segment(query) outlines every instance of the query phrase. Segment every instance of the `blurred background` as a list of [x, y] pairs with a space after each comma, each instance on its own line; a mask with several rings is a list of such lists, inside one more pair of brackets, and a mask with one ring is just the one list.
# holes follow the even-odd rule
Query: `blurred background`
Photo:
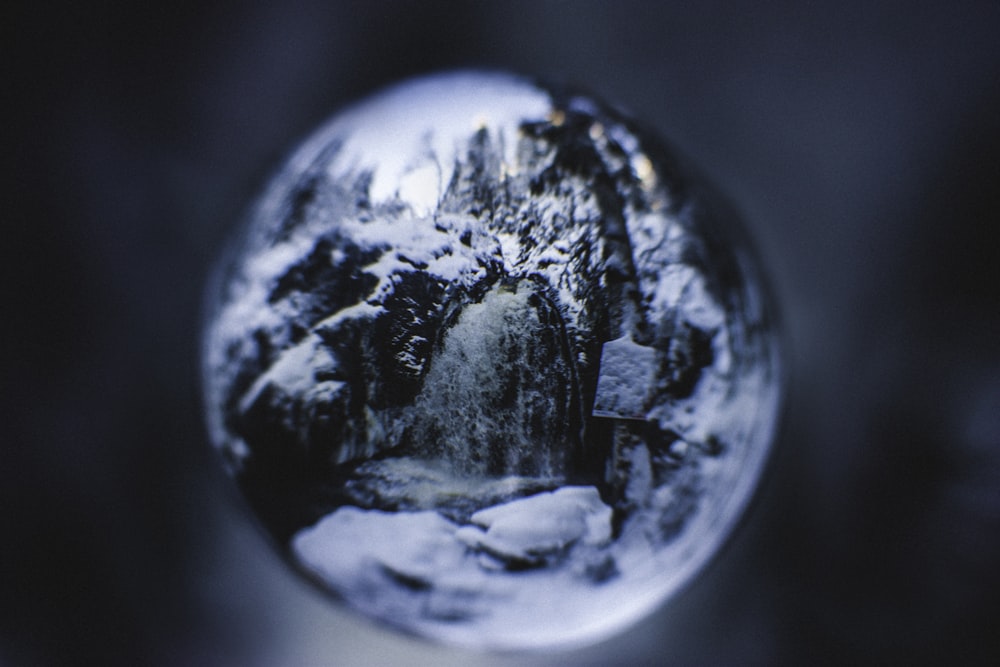
[[[306, 0], [270, 3], [17, 4], [2, 11], [5, 131], [0, 287], [4, 306], [0, 488], [0, 665], [686, 664], [997, 663], [1000, 648], [1000, 240], [1000, 3], [890, 2], [326, 2]], [[282, 157], [326, 117], [356, 98], [407, 76], [453, 67], [501, 68], [583, 86], [628, 111], [693, 159], [744, 214], [782, 310], [790, 378], [785, 423], [757, 502], [724, 551], [669, 605], [617, 638], [580, 651], [538, 656], [482, 656], [435, 646], [385, 631], [336, 607], [291, 573], [267, 547], [208, 448], [200, 411], [198, 360], [199, 313], [205, 277], [226, 236]]]

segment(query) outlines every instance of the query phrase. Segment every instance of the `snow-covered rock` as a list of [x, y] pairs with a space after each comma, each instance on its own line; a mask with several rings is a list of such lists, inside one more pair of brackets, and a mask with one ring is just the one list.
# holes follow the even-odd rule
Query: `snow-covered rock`
[[655, 389], [656, 375], [658, 368], [655, 349], [637, 344], [626, 336], [605, 343], [602, 348], [596, 394], [593, 410], [593, 416], [645, 420], [648, 402]]
[[485, 509], [472, 515], [473, 526], [462, 527], [457, 534], [458, 539], [471, 548], [484, 551], [505, 561], [515, 564], [538, 564], [578, 543], [590, 546], [605, 544], [610, 540], [612, 511], [601, 499], [595, 487], [565, 487], [555, 491], [535, 495]]
[[461, 566], [467, 557], [465, 548], [454, 536], [457, 526], [435, 512], [385, 512], [345, 506], [296, 534], [292, 541], [292, 549], [304, 566], [325, 579], [350, 588], [363, 588], [389, 577], [416, 589], [433, 587], [441, 574]]

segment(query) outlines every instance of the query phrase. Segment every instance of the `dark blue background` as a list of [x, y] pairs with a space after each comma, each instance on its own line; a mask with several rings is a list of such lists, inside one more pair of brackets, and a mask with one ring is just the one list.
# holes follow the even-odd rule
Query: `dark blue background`
[[197, 358], [201, 291], [208, 266], [251, 197], [290, 148], [335, 109], [391, 81], [440, 68], [486, 65], [578, 84], [625, 108], [694, 159], [744, 213], [783, 309], [791, 377], [785, 425], [766, 483], [749, 519], [712, 566], [669, 607], [603, 646], [535, 661], [573, 664], [642, 663], [990, 662], [1000, 656], [995, 636], [1000, 607], [1000, 244], [1000, 6], [995, 3], [746, 2], [339, 3], [305, 2], [118, 7], [27, 3], [3, 10], [4, 123], [2, 273], [2, 459], [0, 473], [0, 664], [290, 664], [473, 660], [380, 631], [337, 610], [287, 573], [248, 522], [209, 451], [201, 424]]

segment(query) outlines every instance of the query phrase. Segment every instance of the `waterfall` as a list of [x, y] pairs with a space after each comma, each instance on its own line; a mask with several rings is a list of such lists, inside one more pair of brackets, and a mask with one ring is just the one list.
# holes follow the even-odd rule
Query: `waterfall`
[[446, 331], [430, 364], [422, 390], [413, 407], [411, 437], [418, 455], [444, 459], [459, 472], [470, 474], [501, 475], [513, 474], [563, 478], [571, 448], [578, 444], [578, 400], [563, 329], [557, 310], [545, 299], [523, 283], [518, 287], [495, 288], [479, 302], [465, 306], [454, 325]]

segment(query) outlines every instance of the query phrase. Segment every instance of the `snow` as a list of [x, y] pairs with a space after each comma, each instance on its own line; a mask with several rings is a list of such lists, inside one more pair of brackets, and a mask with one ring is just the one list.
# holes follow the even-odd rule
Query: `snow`
[[[270, 385], [281, 388], [286, 395], [303, 394], [312, 390], [316, 383], [315, 378], [318, 371], [336, 369], [337, 363], [327, 347], [321, 345], [317, 336], [311, 335], [302, 342], [282, 353], [266, 372], [260, 375], [241, 400], [239, 408], [244, 412], [249, 409], [263, 389]], [[338, 388], [344, 383], [337, 383]]]
[[593, 415], [601, 417], [614, 417], [626, 419], [646, 419], [647, 401], [654, 387], [658, 365], [656, 361], [656, 350], [633, 342], [628, 335], [603, 344]]
[[482, 510], [472, 515], [472, 522], [485, 530], [468, 527], [461, 529], [459, 539], [472, 548], [481, 549], [505, 559], [531, 562], [544, 555], [560, 551], [577, 542], [595, 546], [609, 542], [611, 535], [611, 508], [604, 504], [594, 487], [564, 487], [556, 491], [540, 494]]
[[415, 585], [429, 585], [445, 572], [461, 565], [467, 557], [464, 548], [454, 538], [456, 526], [435, 512], [398, 513], [359, 509], [348, 505], [320, 520], [315, 526], [300, 531], [293, 539], [292, 548], [305, 566], [326, 579], [356, 587], [381, 576], [380, 569]]
[[[370, 614], [423, 631], [439, 639], [474, 646], [501, 648], [550, 645], [578, 641], [608, 634], [641, 613], [648, 594], [631, 594], [639, 583], [615, 576], [603, 583], [593, 581], [592, 566], [613, 563], [611, 536], [611, 509], [603, 503], [594, 487], [568, 487], [497, 505], [476, 513], [476, 525], [459, 526], [433, 511], [388, 512], [344, 506], [297, 533], [291, 541], [292, 552], [302, 566], [334, 587], [348, 603]], [[492, 532], [499, 543], [509, 548], [516, 539], [525, 552], [542, 544], [545, 549], [568, 550], [555, 564], [535, 560], [536, 568], [510, 570], [488, 553], [482, 540]]]
[[318, 331], [325, 329], [332, 330], [347, 320], [358, 319], [372, 318], [385, 311], [381, 306], [367, 302], [362, 302], [345, 308], [319, 322], [315, 327]]
[[[459, 525], [432, 511], [388, 512], [344, 506], [292, 537], [292, 551], [302, 566], [332, 586], [347, 603], [364, 612], [448, 643], [493, 649], [558, 648], [575, 646], [608, 636], [646, 614], [705, 562], [734, 520], [731, 504], [745, 503], [745, 494], [735, 488], [698, 513], [685, 528], [686, 539], [655, 545], [648, 536], [648, 521], [641, 516], [623, 526], [621, 535], [611, 540], [611, 512], [593, 487], [566, 487], [493, 506], [473, 514], [472, 524]], [[531, 556], [538, 549], [562, 551], [560, 558], [518, 558], [522, 554]], [[744, 487], [747, 478], [729, 466], [735, 487]], [[759, 466], [760, 460], [753, 453], [734, 465]], [[605, 566], [611, 573], [608, 579], [595, 578], [592, 570]], [[530, 569], [508, 568], [518, 560]]]

